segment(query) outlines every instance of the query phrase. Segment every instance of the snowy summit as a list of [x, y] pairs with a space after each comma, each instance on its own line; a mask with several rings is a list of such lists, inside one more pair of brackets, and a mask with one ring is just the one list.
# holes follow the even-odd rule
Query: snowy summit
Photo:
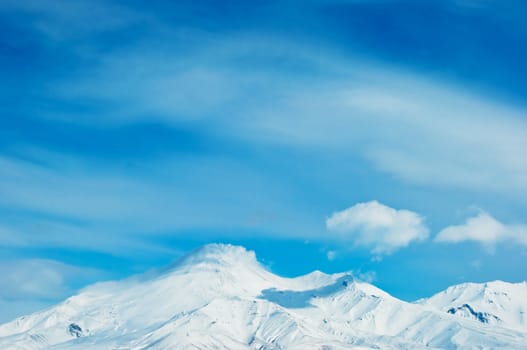
[[387, 293], [346, 273], [329, 275], [318, 272], [295, 278], [283, 278], [272, 273], [259, 264], [254, 253], [238, 246], [214, 244], [196, 250], [160, 274], [133, 277], [123, 281], [99, 283], [86, 288], [78, 294], [47, 310], [19, 318], [0, 327], [0, 349], [252, 349], [267, 350], [292, 349], [524, 349], [527, 342], [527, 323], [525, 319], [527, 283], [512, 284], [501, 282], [482, 284], [465, 284], [452, 287], [430, 298], [408, 303], [391, 296]]

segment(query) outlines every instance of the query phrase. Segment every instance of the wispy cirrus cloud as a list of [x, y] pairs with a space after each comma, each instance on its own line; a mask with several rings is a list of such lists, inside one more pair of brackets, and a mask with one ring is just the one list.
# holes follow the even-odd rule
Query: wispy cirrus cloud
[[[414, 184], [495, 192], [510, 195], [527, 192], [527, 186], [523, 180], [527, 171], [527, 162], [520, 152], [527, 147], [527, 123], [523, 117], [525, 110], [521, 105], [509, 105], [475, 94], [461, 86], [422, 76], [401, 68], [368, 61], [352, 55], [342, 56], [331, 51], [319, 52], [308, 44], [290, 42], [286, 39], [246, 35], [234, 39], [195, 33], [202, 41], [184, 49], [188, 53], [183, 58], [175, 55], [181, 48], [167, 46], [154, 48], [153, 53], [145, 54], [146, 50], [122, 52], [102, 59], [90, 74], [56, 83], [51, 91], [71, 103], [86, 100], [100, 101], [103, 108], [97, 115], [79, 119], [96, 123], [103, 119], [125, 124], [155, 118], [168, 123], [197, 120], [212, 127], [220, 135], [252, 144], [276, 144], [296, 148], [309, 148], [319, 152], [336, 152], [342, 157], [349, 152], [366, 160], [380, 171], [395, 175], [401, 180]], [[262, 62], [257, 67], [251, 68], [237, 63], [255, 60]], [[299, 70], [291, 70], [292, 63], [304, 68]]]
[[2, 309], [0, 316], [0, 322], [5, 322], [18, 315], [22, 312], [27, 312], [37, 307], [41, 308], [53, 302], [58, 298], [64, 298], [74, 291], [72, 284], [78, 286], [101, 278], [105, 275], [100, 271], [94, 269], [78, 267], [47, 259], [19, 259], [0, 261], [0, 273], [3, 277], [0, 281], [0, 305]]
[[[184, 235], [187, 229], [223, 229], [225, 235], [234, 237], [239, 234], [235, 229], [230, 233], [230, 228], [258, 229], [262, 224], [279, 232], [287, 232], [294, 216], [278, 213], [285, 212], [287, 189], [281, 184], [275, 183], [267, 177], [257, 173], [242, 163], [213, 155], [198, 157], [192, 156], [144, 160], [131, 166], [109, 166], [92, 159], [32, 150], [24, 153], [25, 158], [10, 156], [0, 156], [0, 195], [0, 208], [3, 218], [0, 228], [0, 247], [47, 248], [58, 247], [96, 251], [129, 256], [142, 250], [170, 254], [170, 249], [155, 242], [160, 237]], [[266, 194], [255, 196], [261, 187], [266, 187]], [[303, 220], [305, 213], [297, 213], [298, 220]], [[291, 230], [291, 236], [297, 237], [301, 235]], [[266, 234], [278, 235], [271, 229]]]
[[30, 0], [22, 2], [7, 0], [0, 3], [0, 11], [14, 15], [25, 17], [27, 29], [36, 31], [43, 34], [49, 39], [57, 42], [71, 40], [85, 39], [102, 32], [122, 29], [130, 25], [136, 24], [147, 20], [148, 16], [125, 6], [120, 6], [117, 2], [87, 1], [82, 0], [73, 2], [60, 0], [56, 1], [45, 0], [41, 1]]
[[278, 142], [293, 143], [312, 147], [316, 144], [328, 151], [353, 152], [370, 161], [378, 170], [392, 174], [409, 183], [440, 187], [469, 189], [479, 191], [490, 191], [514, 196], [527, 191], [527, 186], [524, 180], [527, 169], [527, 163], [520, 153], [526, 146], [527, 123], [523, 117], [525, 109], [486, 100], [457, 87], [416, 77], [409, 73], [395, 73], [381, 69], [368, 70], [366, 81], [351, 79], [321, 86], [310, 91], [298, 89], [284, 103], [287, 107], [282, 110], [277, 105], [257, 114], [261, 117], [255, 121], [272, 138]]
[[[426, 237], [421, 214], [402, 215], [401, 211], [378, 204], [369, 224], [348, 224], [348, 232], [324, 231], [322, 217], [336, 207], [370, 198], [417, 210], [430, 218], [431, 225], [447, 225], [446, 214], [471, 204], [509, 208], [521, 218], [525, 211], [527, 165], [524, 154], [527, 147], [525, 49], [524, 4], [520, 1], [310, 1], [301, 3], [164, 1], [160, 2], [9, 0], [0, 2], [1, 38], [0, 135], [0, 249], [38, 255], [48, 249], [90, 250], [118, 255], [165, 251], [159, 237], [203, 236], [209, 227], [227, 237], [265, 237], [334, 242], [341, 237], [328, 256], [334, 265], [344, 263], [342, 249], [359, 240], [361, 249], [383, 256]], [[391, 225], [371, 222], [384, 216], [393, 218]], [[496, 242], [504, 242], [506, 234], [496, 234]], [[370, 235], [356, 233], [366, 227]]]
[[[461, 84], [449, 83], [435, 76], [415, 73], [411, 68], [386, 64], [357, 50], [357, 54], [342, 51], [329, 44], [322, 50], [311, 42], [262, 30], [229, 32], [205, 30], [193, 18], [184, 26], [175, 25], [151, 8], [145, 21], [136, 9], [112, 3], [80, 3], [64, 7], [32, 1], [24, 5], [8, 2], [2, 7], [6, 11], [19, 11], [60, 25], [74, 14], [83, 17], [87, 12], [106, 20], [77, 22], [112, 32], [138, 20], [145, 29], [139, 40], [130, 45], [113, 45], [112, 51], [98, 50], [103, 41], [84, 45], [92, 49], [79, 49], [76, 42], [66, 49], [82, 66], [46, 81], [38, 98], [44, 99], [29, 112], [39, 116], [100, 124], [109, 122], [131, 124], [144, 120], [179, 123], [200, 120], [203, 128], [210, 128], [216, 134], [254, 144], [282, 144], [297, 148], [309, 148], [319, 152], [336, 151], [342, 159], [350, 153], [368, 160], [376, 168], [412, 184], [495, 192], [510, 195], [527, 193], [524, 177], [527, 172], [527, 164], [520, 151], [526, 148], [527, 124], [524, 119], [525, 107], [507, 104], [474, 93]], [[117, 11], [125, 23], [112, 23]], [[157, 33], [156, 40], [150, 40], [152, 33]], [[51, 108], [40, 108], [43, 103]], [[499, 6], [489, 2], [489, 7]]]
[[[120, 125], [134, 125], [141, 121], [156, 120], [169, 126], [198, 120], [195, 126], [220, 139], [236, 140], [238, 144], [253, 147], [285, 147], [298, 150], [307, 149], [322, 158], [331, 152], [335, 170], [351, 155], [365, 160], [380, 172], [388, 173], [409, 184], [500, 193], [512, 197], [527, 191], [523, 180], [527, 165], [520, 151], [526, 148], [527, 123], [522, 119], [522, 109], [488, 101], [455, 86], [417, 76], [412, 72], [330, 52], [317, 52], [309, 45], [295, 42], [293, 51], [285, 39], [244, 36], [235, 40], [203, 34], [190, 34], [207, 38], [186, 51], [188, 55], [176, 58], [176, 49], [169, 45], [154, 48], [153, 52], [145, 54], [145, 50], [119, 50], [104, 57], [82, 74], [51, 83], [49, 92], [72, 104], [84, 101], [100, 101], [101, 113], [62, 115], [42, 110], [43, 117], [67, 118], [68, 122], [97, 126], [104, 120], [111, 122], [116, 131]], [[159, 172], [135, 174], [133, 169], [108, 169], [107, 165], [90, 163], [76, 155], [78, 166], [52, 168], [3, 158], [6, 181], [4, 203], [88, 220], [109, 220], [130, 218], [140, 230], [171, 229], [191, 226], [203, 211], [219, 214], [214, 217], [198, 219], [204, 225], [245, 226], [238, 218], [255, 216], [238, 214], [235, 205], [225, 216], [226, 207], [214, 205], [228, 198], [227, 187], [239, 194], [268, 182], [245, 165], [205, 158], [208, 154], [196, 154], [172, 162], [180, 157], [168, 152], [163, 160], [145, 160], [143, 166], [179, 175], [169, 190], [155, 178]], [[191, 172], [199, 173], [206, 168], [213, 169], [219, 176], [210, 177], [199, 186], [199, 176], [187, 177]], [[287, 192], [282, 185], [273, 184], [277, 192], [264, 206], [280, 202], [280, 191]], [[242, 178], [246, 185], [225, 185], [225, 176]], [[256, 69], [236, 64], [257, 59], [262, 60]], [[54, 188], [61, 188], [64, 195], [49, 202]], [[209, 201], [204, 195], [216, 194], [218, 201]], [[292, 63], [300, 65], [302, 70], [290, 70]], [[290, 226], [281, 219], [280, 231]], [[295, 212], [286, 215], [309, 216]], [[71, 157], [61, 164], [71, 164]], [[270, 65], [278, 59], [281, 64]]]

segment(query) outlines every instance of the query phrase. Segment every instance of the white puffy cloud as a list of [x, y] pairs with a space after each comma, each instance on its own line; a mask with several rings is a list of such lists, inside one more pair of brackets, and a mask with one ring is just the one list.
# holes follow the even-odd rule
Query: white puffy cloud
[[340, 238], [351, 241], [357, 246], [366, 247], [371, 249], [372, 253], [378, 256], [385, 254], [389, 254], [398, 249], [406, 246], [413, 241], [425, 240], [428, 236], [428, 228], [425, 226], [423, 217], [414, 212], [407, 210], [398, 210], [384, 205], [376, 201], [369, 201], [371, 202], [360, 203], [341, 211], [333, 213], [326, 221], [326, 226], [328, 230], [339, 234]]
[[476, 216], [468, 218], [463, 224], [450, 226], [439, 232], [435, 239], [436, 242], [453, 243], [457, 243], [465, 241], [474, 241], [488, 246], [492, 246], [501, 242], [514, 242], [527, 246], [527, 225], [508, 225], [502, 223], [484, 211], [480, 211]]

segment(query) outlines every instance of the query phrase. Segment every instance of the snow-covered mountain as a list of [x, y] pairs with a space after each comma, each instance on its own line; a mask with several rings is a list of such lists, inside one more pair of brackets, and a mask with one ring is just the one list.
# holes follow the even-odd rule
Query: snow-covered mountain
[[428, 299], [419, 300], [417, 303], [437, 309], [451, 314], [469, 319], [477, 320], [482, 323], [504, 327], [524, 332], [527, 332], [527, 282], [513, 284], [501, 281], [496, 281], [481, 284], [467, 283], [450, 287], [444, 291], [437, 294]]
[[99, 283], [89, 287], [58, 305], [47, 310], [19, 318], [0, 327], [0, 349], [249, 349], [270, 350], [287, 349], [318, 350], [341, 349], [527, 349], [527, 331], [524, 314], [527, 297], [527, 285], [496, 282], [480, 285], [468, 284], [452, 287], [430, 299], [409, 303], [397, 299], [370, 284], [358, 281], [347, 273], [328, 275], [317, 271], [298, 278], [285, 278], [272, 274], [258, 263], [254, 253], [237, 246], [225, 245], [208, 245], [192, 253], [166, 270], [154, 276], [149, 275], [137, 276], [123, 281]]

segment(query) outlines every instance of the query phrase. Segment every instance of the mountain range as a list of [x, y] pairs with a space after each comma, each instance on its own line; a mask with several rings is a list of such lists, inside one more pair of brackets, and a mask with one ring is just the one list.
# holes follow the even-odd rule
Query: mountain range
[[162, 271], [135, 276], [121, 281], [103, 282], [86, 287], [76, 295], [46, 310], [18, 318], [0, 326], [0, 349], [112, 349], [117, 350], [162, 349], [329, 350], [354, 349], [527, 349], [527, 282], [513, 283], [498, 281], [478, 284], [468, 283], [453, 286], [431, 297], [413, 302], [401, 301], [373, 285], [355, 278], [352, 273], [327, 274], [317, 271], [295, 278], [286, 278], [275, 275], [257, 261], [255, 253], [239, 246], [211, 244], [194, 251]]

